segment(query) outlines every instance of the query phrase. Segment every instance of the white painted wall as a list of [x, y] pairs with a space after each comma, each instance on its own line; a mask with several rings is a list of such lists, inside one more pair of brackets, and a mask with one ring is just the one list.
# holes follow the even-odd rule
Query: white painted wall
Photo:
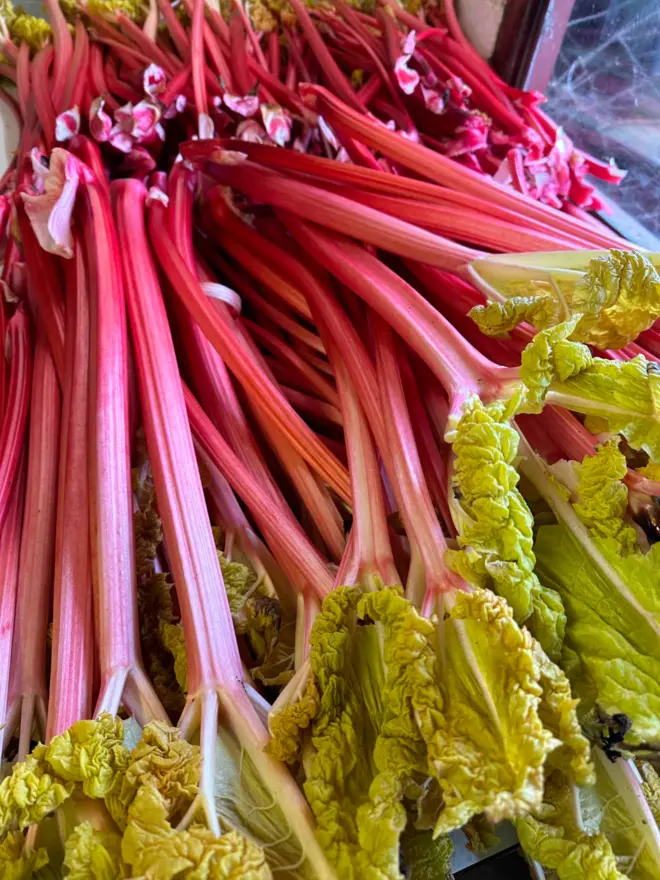
[[479, 52], [485, 58], [489, 58], [494, 50], [497, 35], [507, 0], [456, 0], [457, 11], [461, 25], [465, 34]]

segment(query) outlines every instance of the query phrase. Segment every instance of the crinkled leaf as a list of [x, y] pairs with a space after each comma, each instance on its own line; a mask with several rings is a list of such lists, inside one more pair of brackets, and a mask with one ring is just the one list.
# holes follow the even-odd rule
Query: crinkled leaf
[[382, 699], [382, 715], [380, 727], [373, 748], [374, 777], [369, 785], [368, 800], [356, 811], [360, 849], [356, 861], [360, 877], [399, 878], [399, 838], [406, 826], [406, 810], [402, 803], [410, 787], [427, 775], [427, 749], [423, 733], [433, 727], [438, 706], [436, 657], [431, 642], [434, 627], [397, 591], [389, 588], [363, 594], [358, 605], [358, 616], [363, 621], [374, 621], [383, 631], [383, 659], [386, 671]]
[[166, 572], [156, 572], [138, 583], [138, 603], [142, 652], [151, 679], [164, 706], [173, 713], [180, 713], [185, 703], [185, 692], [181, 689], [175, 673], [175, 658], [163, 643], [161, 632], [161, 625], [173, 625], [177, 623], [171, 594], [172, 586]]
[[238, 614], [246, 601], [250, 597], [257, 580], [257, 574], [243, 562], [228, 560], [222, 551], [218, 551], [218, 556], [229, 603], [233, 615]]
[[589, 543], [578, 541], [573, 522], [540, 528], [535, 546], [538, 574], [561, 594], [567, 615], [566, 646], [573, 661], [571, 676], [576, 694], [581, 698], [580, 713], [598, 712], [610, 716], [625, 715], [633, 724], [625, 734], [624, 743], [630, 747], [644, 745], [655, 749], [660, 748], [660, 545], [653, 546], [648, 554], [634, 553], [622, 558], [617, 540], [595, 538]]
[[540, 863], [543, 867], [556, 871], [558, 880], [627, 880], [626, 875], [619, 872], [614, 853], [606, 836], [603, 832], [588, 833], [580, 829], [574, 820], [571, 802], [572, 793], [569, 785], [556, 786], [553, 792], [554, 800], [547, 800], [538, 811], [538, 818], [531, 815], [517, 820], [516, 825], [519, 840], [528, 857]]
[[550, 764], [558, 768], [571, 780], [583, 786], [594, 781], [593, 766], [589, 756], [588, 744], [582, 731], [577, 715], [578, 700], [572, 694], [569, 681], [561, 669], [546, 656], [537, 643], [534, 648], [539, 670], [539, 681], [544, 693], [538, 714], [545, 726], [561, 744], [550, 756]]
[[232, 547], [231, 560], [223, 553], [224, 537], [221, 529], [214, 527], [214, 533], [219, 561], [236, 633], [246, 637], [256, 664], [253, 674], [266, 684], [287, 684], [293, 673], [293, 655], [295, 647], [295, 619], [286, 620], [286, 626], [282, 628], [282, 610], [279, 600], [269, 594], [264, 580], [260, 578], [247, 557], [236, 547]]
[[571, 304], [573, 311], [582, 312], [582, 317], [576, 329], [576, 338], [602, 350], [622, 348], [651, 326], [660, 315], [660, 277], [649, 259], [640, 252], [612, 250], [606, 255], [590, 260], [588, 271], [575, 286]]
[[174, 671], [177, 684], [183, 694], [187, 693], [187, 655], [183, 627], [181, 623], [170, 623], [161, 619], [159, 629], [159, 633], [163, 646], [169, 651], [173, 658], [174, 662]]
[[486, 305], [473, 307], [468, 314], [484, 334], [495, 337], [505, 335], [521, 323], [528, 322], [538, 329], [543, 329], [558, 323], [562, 320], [562, 312], [558, 301], [550, 294], [536, 296], [516, 296], [501, 302], [492, 302]]
[[53, 37], [52, 29], [49, 23], [44, 19], [38, 16], [28, 14], [23, 11], [20, 6], [15, 9], [17, 13], [9, 25], [12, 38], [19, 43], [23, 40], [35, 51], [38, 51], [51, 41]]
[[308, 729], [319, 710], [320, 698], [315, 676], [311, 672], [309, 663], [305, 663], [280, 695], [269, 713], [268, 725], [271, 736], [268, 748], [270, 753], [278, 760], [289, 763], [295, 762], [300, 757], [301, 731]]
[[42, 848], [33, 849], [27, 856], [24, 852], [25, 836], [20, 832], [12, 832], [7, 834], [0, 844], [0, 877], [4, 880], [33, 880], [40, 870], [49, 864], [49, 857], [46, 849]]
[[[360, 682], [368, 680], [354, 666], [363, 661], [369, 668], [375, 646], [371, 638], [373, 627], [357, 627], [357, 608], [360, 592], [358, 588], [344, 587], [332, 592], [324, 601], [322, 609], [314, 623], [310, 638], [310, 664], [320, 695], [320, 705], [311, 734], [314, 756], [304, 784], [304, 790], [317, 821], [317, 834], [329, 860], [339, 874], [349, 880], [355, 876], [355, 860], [358, 850], [357, 809], [367, 800], [369, 784], [373, 777], [371, 753], [380, 720], [376, 704], [362, 696]], [[382, 689], [382, 672], [374, 684]]]
[[15, 824], [20, 830], [39, 822], [59, 807], [74, 791], [74, 781], [60, 779], [52, 770], [46, 759], [46, 747], [39, 744], [23, 762], [15, 764], [11, 775], [2, 780], [0, 784], [0, 836]]
[[79, 721], [62, 734], [53, 738], [45, 749], [45, 759], [52, 769], [62, 780], [81, 784], [83, 792], [90, 798], [104, 798], [114, 785], [115, 778], [124, 772], [128, 763], [129, 754], [124, 745], [124, 729], [121, 720], [110, 715], [102, 715], [98, 721]]
[[399, 838], [407, 823], [407, 806], [414, 810], [436, 784], [442, 789], [442, 802], [435, 798], [435, 833], [446, 833], [459, 828], [475, 814], [485, 814], [490, 821], [520, 815], [541, 802], [545, 763], [551, 756], [581, 783], [591, 778], [587, 741], [581, 736], [575, 715], [575, 704], [562, 673], [547, 660], [529, 634], [517, 626], [505, 601], [485, 590], [457, 594], [441, 625], [442, 664], [436, 655], [435, 623], [421, 616], [397, 589], [388, 588], [362, 594], [357, 588], [343, 587], [328, 595], [312, 629], [310, 663], [320, 696], [320, 706], [310, 723], [312, 757], [304, 763], [308, 775], [303, 787], [317, 820], [319, 840], [340, 877], [370, 876], [399, 878]]
[[660, 369], [640, 355], [627, 361], [615, 361], [592, 357], [590, 365], [571, 378], [564, 378], [558, 374], [552, 381], [548, 402], [556, 403], [591, 417], [597, 417], [605, 421], [611, 433], [621, 433], [633, 449], [646, 451], [653, 461], [660, 461]]
[[313, 754], [303, 788], [317, 820], [318, 837], [331, 863], [341, 878], [365, 877], [400, 878], [399, 839], [408, 819], [403, 801], [420, 798], [424, 784], [429, 782], [430, 770], [423, 730], [431, 729], [439, 701], [435, 679], [435, 654], [432, 646], [433, 624], [419, 614], [397, 589], [389, 588], [362, 595], [358, 588], [340, 587], [327, 597], [312, 629], [310, 664], [320, 696], [320, 706], [310, 726]]
[[577, 323], [577, 317], [568, 321], [539, 332], [523, 351], [521, 358], [520, 376], [525, 388], [525, 402], [522, 410], [528, 412], [541, 412], [547, 393], [555, 381], [565, 382], [580, 374], [592, 364], [593, 359], [588, 347], [578, 342], [568, 341]]
[[206, 828], [194, 825], [184, 831], [175, 831], [168, 821], [168, 811], [166, 801], [155, 788], [145, 784], [138, 791], [129, 810], [128, 823], [122, 842], [122, 857], [130, 865], [132, 876], [143, 876], [157, 880], [186, 880], [270, 880], [272, 875], [262, 850], [240, 833], [232, 831], [217, 838]]
[[[276, 610], [277, 626], [275, 638], [264, 639], [264, 654], [258, 665], [251, 670], [254, 677], [267, 686], [284, 686], [292, 679], [294, 672], [296, 628], [296, 616], [295, 611], [278, 602]], [[255, 634], [273, 632], [273, 626], [269, 629], [267, 620]], [[254, 599], [254, 603], [273, 600], [266, 600]], [[264, 637], [259, 635], [260, 639]]]
[[571, 504], [550, 479], [548, 467], [527, 445], [521, 467], [525, 476], [545, 499], [555, 515], [557, 524], [540, 526], [535, 545], [539, 577], [560, 592], [566, 610], [567, 622], [562, 664], [570, 677], [575, 695], [580, 698], [580, 713], [584, 722], [593, 725], [594, 720], [602, 729], [603, 745], [608, 748], [622, 743], [625, 749], [640, 747], [656, 749], [660, 746], [660, 568], [660, 547], [656, 544], [645, 554], [638, 549], [623, 557], [619, 541], [615, 537], [600, 538], [588, 531]]
[[560, 763], [580, 784], [591, 780], [587, 741], [580, 734], [571, 693], [561, 672], [548, 661], [527, 631], [517, 625], [506, 602], [489, 591], [478, 590], [458, 594], [442, 625], [444, 705], [435, 717], [436, 730], [428, 737], [431, 759], [444, 793], [445, 806], [436, 825], [436, 832], [448, 832], [461, 827], [477, 813], [494, 822], [523, 815], [542, 804], [545, 764], [550, 758]]
[[71, 880], [121, 880], [129, 876], [128, 869], [121, 857], [121, 837], [118, 833], [110, 831], [101, 831], [94, 828], [90, 822], [83, 822], [76, 827], [66, 840], [64, 865], [67, 870], [67, 877]]
[[620, 552], [625, 555], [637, 550], [637, 540], [634, 528], [623, 521], [627, 509], [628, 499], [628, 490], [622, 482], [627, 472], [626, 457], [620, 452], [616, 439], [598, 447], [594, 455], [585, 457], [581, 464], [576, 464], [578, 479], [577, 493], [580, 500], [574, 506], [576, 513], [593, 536], [604, 538], [612, 537], [618, 544]]
[[157, 789], [164, 799], [170, 821], [175, 824], [180, 820], [196, 796], [201, 772], [201, 757], [199, 747], [191, 744], [182, 738], [178, 729], [170, 727], [162, 722], [153, 722], [144, 728], [141, 739], [131, 753], [125, 770], [106, 799], [106, 804], [119, 828], [125, 827], [128, 810], [140, 786], [147, 785]]
[[167, 573], [154, 570], [159, 546], [163, 540], [162, 523], [154, 507], [155, 492], [148, 462], [146, 458], [142, 466], [132, 471], [133, 492], [139, 507], [134, 513], [134, 527], [138, 586], [137, 591], [141, 646], [148, 672], [160, 699], [166, 709], [176, 715], [180, 714], [185, 704], [185, 692], [181, 688], [177, 679], [174, 656], [163, 643], [160, 627], [177, 623], [172, 596], [172, 586]]
[[502, 324], [505, 330], [511, 329], [523, 320], [542, 330], [575, 316], [577, 320], [570, 337], [572, 341], [583, 342], [602, 350], [622, 348], [651, 326], [660, 315], [660, 277], [649, 259], [643, 253], [613, 249], [604, 253], [584, 252], [487, 257], [476, 260], [473, 265], [478, 283], [484, 281], [487, 294], [493, 296], [493, 289], [505, 300], [477, 308], [471, 314], [483, 331], [492, 336]]
[[453, 511], [461, 551], [448, 551], [447, 562], [469, 582], [482, 586], [489, 585], [511, 605], [517, 621], [527, 625], [552, 659], [558, 658], [561, 649], [565, 620], [560, 599], [556, 593], [542, 586], [534, 573], [535, 559], [533, 551], [533, 517], [517, 487], [519, 476], [514, 464], [518, 450], [519, 436], [508, 420], [505, 408], [500, 405], [484, 406], [479, 400], [472, 400], [466, 405], [457, 429], [453, 449], [456, 456], [453, 476], [455, 501]]
[[430, 832], [418, 832], [413, 834], [407, 834], [402, 837], [402, 859], [407, 880], [448, 880], [452, 877], [451, 866], [451, 859], [453, 852], [453, 845], [451, 839], [444, 835], [434, 838]]
[[153, 505], [155, 498], [155, 493], [151, 481], [138, 469], [134, 469], [132, 474], [134, 494], [138, 500], [139, 508], [133, 512], [133, 520], [135, 539], [136, 567], [138, 581], [153, 574], [157, 550], [163, 539], [162, 524], [159, 516]]

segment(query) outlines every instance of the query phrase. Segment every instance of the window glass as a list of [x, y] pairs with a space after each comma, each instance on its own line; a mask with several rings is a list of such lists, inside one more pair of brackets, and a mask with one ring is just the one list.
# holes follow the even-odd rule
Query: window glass
[[549, 112], [579, 147], [601, 158], [614, 158], [620, 167], [627, 169], [627, 176], [618, 187], [604, 185], [601, 192], [613, 205], [612, 224], [632, 239], [660, 251], [660, 0], [576, 0], [547, 92]]

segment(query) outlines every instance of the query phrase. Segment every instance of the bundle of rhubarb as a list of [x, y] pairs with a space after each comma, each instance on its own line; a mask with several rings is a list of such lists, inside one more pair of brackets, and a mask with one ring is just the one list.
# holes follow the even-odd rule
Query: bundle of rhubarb
[[200, 0], [74, 4], [47, 0], [48, 23], [2, 4], [2, 98], [19, 123], [19, 145], [1, 181], [0, 429], [0, 877], [147, 878], [415, 878], [451, 876], [452, 833], [461, 831], [474, 851], [492, 846], [498, 822], [511, 821], [536, 875], [563, 880], [655, 880], [660, 872], [660, 617], [660, 328], [660, 257], [639, 252], [588, 212], [602, 203], [584, 177], [620, 180], [618, 169], [578, 152], [539, 107], [543, 96], [518, 92], [498, 79], [461, 34], [451, 0], [436, 8], [406, 9], [389, 0], [368, 11], [336, 1], [309, 9], [299, 0], [224, 7]]

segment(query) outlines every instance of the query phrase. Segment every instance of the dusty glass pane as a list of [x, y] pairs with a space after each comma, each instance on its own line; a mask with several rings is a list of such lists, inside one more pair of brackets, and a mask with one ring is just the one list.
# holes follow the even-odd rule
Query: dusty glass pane
[[615, 226], [624, 211], [655, 236], [660, 235], [660, 0], [577, 0], [568, 27], [548, 90], [548, 110], [565, 129], [577, 146], [602, 158], [613, 157], [621, 167], [628, 169], [628, 176], [618, 188], [604, 186], [601, 191], [619, 208], [614, 217]]

